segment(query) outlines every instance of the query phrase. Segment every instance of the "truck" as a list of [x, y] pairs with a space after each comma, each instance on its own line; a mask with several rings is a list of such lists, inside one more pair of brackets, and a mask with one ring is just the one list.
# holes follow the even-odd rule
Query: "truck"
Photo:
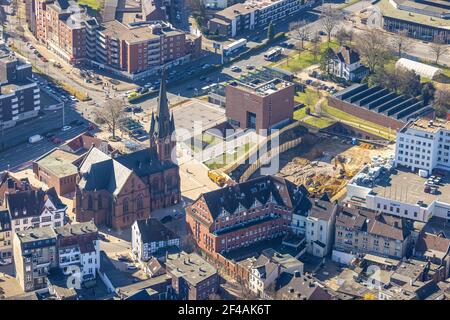
[[242, 38], [228, 45], [223, 48], [223, 52], [224, 56], [228, 56], [235, 52], [239, 49], [245, 47], [247, 43], [247, 40], [243, 38]]
[[208, 177], [215, 183], [219, 186], [221, 187], [225, 185], [226, 181], [226, 177], [220, 172], [215, 170], [209, 170], [208, 173]]
[[38, 135], [34, 135], [30, 137], [29, 138], [29, 143], [36, 143], [44, 139], [43, 138], [42, 136], [37, 134]]

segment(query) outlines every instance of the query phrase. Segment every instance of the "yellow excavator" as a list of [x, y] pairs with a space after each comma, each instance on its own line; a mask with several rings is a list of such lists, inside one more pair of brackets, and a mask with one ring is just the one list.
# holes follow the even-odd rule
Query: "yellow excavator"
[[209, 170], [208, 173], [208, 177], [215, 183], [219, 186], [222, 187], [224, 186], [227, 180], [227, 178], [222, 172], [215, 170]]

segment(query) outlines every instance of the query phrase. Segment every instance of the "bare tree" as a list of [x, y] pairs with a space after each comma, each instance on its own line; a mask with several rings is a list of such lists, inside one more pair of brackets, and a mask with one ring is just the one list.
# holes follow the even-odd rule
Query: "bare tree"
[[403, 53], [411, 49], [412, 44], [411, 40], [408, 36], [408, 30], [404, 29], [402, 29], [395, 33], [391, 43], [393, 48], [398, 56], [401, 57]]
[[387, 59], [389, 58], [390, 54], [388, 48], [386, 45], [385, 37], [379, 30], [375, 29], [369, 29], [371, 30], [362, 33], [357, 36], [356, 41], [356, 47], [358, 50], [361, 57], [362, 62], [368, 67], [371, 73], [373, 73], [377, 67], [382, 66]]
[[314, 62], [318, 61], [317, 60], [317, 58], [320, 53], [320, 37], [316, 34], [311, 40], [312, 43], [311, 52], [313, 56]]
[[436, 111], [437, 116], [441, 117], [445, 117], [448, 113], [450, 110], [450, 90], [445, 89], [441, 88], [434, 93], [434, 108]]
[[322, 17], [321, 20], [321, 24], [327, 36], [328, 44], [331, 40], [331, 36], [333, 31], [339, 24], [340, 16], [338, 11], [330, 6], [327, 6], [323, 11]]
[[445, 39], [443, 35], [439, 34], [434, 37], [432, 42], [429, 47], [435, 58], [435, 64], [439, 64], [438, 63], [440, 57], [448, 52], [448, 48], [446, 46]]
[[302, 48], [298, 47], [299, 51], [304, 49], [304, 42], [309, 40], [311, 32], [310, 26], [306, 20], [301, 20], [297, 22], [296, 22], [291, 25], [291, 31], [293, 31], [295, 35], [294, 34], [294, 38], [301, 41], [301, 47]]
[[124, 108], [125, 104], [122, 99], [114, 99], [112, 100], [108, 100], [103, 106], [101, 111], [97, 112], [97, 117], [101, 119], [108, 126], [109, 130], [112, 134], [112, 138], [116, 140], [116, 131], [118, 127], [119, 123], [124, 117]]
[[336, 35], [336, 39], [337, 41], [340, 46], [344, 45], [347, 40], [347, 29], [346, 31], [345, 27], [341, 27], [341, 28], [337, 30]]

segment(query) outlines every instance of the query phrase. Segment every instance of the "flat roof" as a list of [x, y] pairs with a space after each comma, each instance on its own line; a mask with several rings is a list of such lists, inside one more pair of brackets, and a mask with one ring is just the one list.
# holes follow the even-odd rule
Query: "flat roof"
[[197, 254], [193, 253], [189, 254], [185, 252], [173, 254], [168, 255], [166, 262], [166, 265], [169, 270], [170, 274], [174, 275], [178, 277], [182, 277], [191, 284], [195, 286], [200, 282], [216, 274], [217, 270], [210, 264]]
[[18, 232], [16, 234], [21, 243], [25, 243], [46, 240], [55, 239], [56, 235], [52, 227], [40, 227], [42, 228], [38, 228], [30, 229]]
[[433, 120], [432, 125], [430, 125], [430, 120], [428, 119], [420, 118], [416, 120], [407, 124], [406, 128], [409, 128], [421, 131], [433, 133], [436, 133], [443, 129], [444, 130], [450, 130], [450, 121], [446, 120], [441, 120], [439, 119]]
[[294, 84], [290, 82], [277, 78], [267, 81], [263, 81], [256, 85], [249, 83], [250, 82], [245, 83], [241, 81], [233, 80], [235, 81], [230, 81], [228, 85], [234, 87], [238, 88], [251, 93], [256, 94], [263, 97], [277, 92], [283, 89], [293, 86]]
[[77, 167], [72, 163], [79, 158], [79, 156], [59, 149], [55, 149], [43, 157], [36, 161], [39, 165], [48, 170], [49, 170], [59, 177], [63, 177], [71, 175], [77, 174]]
[[372, 192], [380, 196], [397, 201], [415, 205], [422, 200], [425, 206], [429, 206], [435, 200], [446, 203], [450, 203], [450, 180], [448, 177], [444, 177], [438, 188], [438, 194], [433, 194], [424, 192], [424, 185], [427, 179], [421, 177], [415, 173], [402, 170], [398, 168], [397, 172], [387, 177], [385, 176], [376, 180], [375, 185]]
[[401, 10], [396, 8], [391, 4], [389, 0], [380, 0], [376, 5], [381, 11], [383, 16], [414, 22], [419, 24], [423, 24], [443, 29], [450, 29], [450, 20], [448, 20], [436, 17], [432, 17], [428, 15], [410, 12], [411, 11]]

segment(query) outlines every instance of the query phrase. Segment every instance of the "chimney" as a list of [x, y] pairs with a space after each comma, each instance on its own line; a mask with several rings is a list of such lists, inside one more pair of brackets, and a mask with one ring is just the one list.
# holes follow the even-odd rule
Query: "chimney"
[[294, 272], [294, 277], [296, 278], [300, 278], [301, 276], [301, 275], [300, 271], [296, 270]]

